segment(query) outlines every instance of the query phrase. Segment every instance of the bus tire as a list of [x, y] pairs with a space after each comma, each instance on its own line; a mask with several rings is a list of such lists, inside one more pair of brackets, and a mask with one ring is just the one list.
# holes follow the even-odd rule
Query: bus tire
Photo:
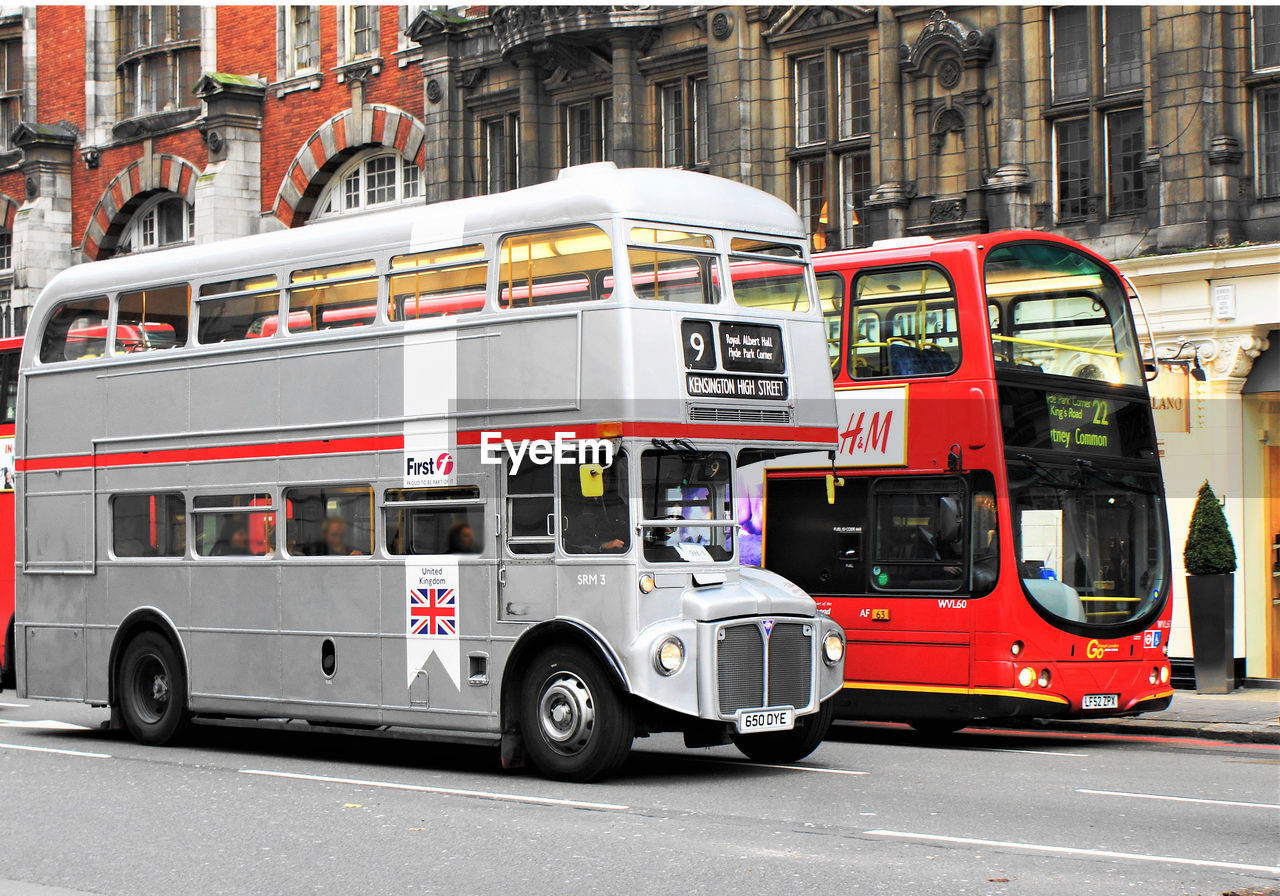
[[144, 631], [130, 641], [120, 662], [117, 691], [121, 713], [125, 726], [136, 740], [144, 744], [159, 745], [173, 740], [187, 721], [186, 700], [186, 676], [180, 658], [170, 641], [157, 631]]
[[834, 698], [821, 703], [819, 710], [815, 713], [797, 718], [792, 730], [754, 734], [742, 734], [732, 730], [730, 736], [735, 746], [751, 760], [763, 763], [785, 763], [798, 761], [812, 753], [821, 743], [830, 728], [834, 713]]
[[521, 691], [519, 715], [524, 744], [528, 757], [541, 774], [554, 779], [588, 783], [606, 776], [619, 768], [629, 754], [635, 731], [633, 714], [625, 699], [613, 685], [599, 662], [583, 648], [573, 645], [558, 645], [544, 650], [533, 659], [527, 669]]

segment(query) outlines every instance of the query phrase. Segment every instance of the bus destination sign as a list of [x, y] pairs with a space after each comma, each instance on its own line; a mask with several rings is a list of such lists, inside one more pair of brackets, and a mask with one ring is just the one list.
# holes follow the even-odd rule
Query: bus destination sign
[[1116, 455], [1120, 454], [1119, 436], [1114, 425], [1110, 400], [1103, 398], [1084, 396], [1069, 393], [1047, 392], [1045, 398], [1049, 419], [1049, 437], [1053, 448], [1072, 452]]
[[719, 327], [721, 358], [724, 369], [728, 371], [778, 374], [784, 372], [785, 366], [780, 328], [776, 326], [730, 323], [722, 323]]
[[784, 400], [788, 398], [788, 380], [784, 377], [754, 376], [717, 373], [698, 373], [688, 372], [686, 376], [686, 388], [690, 396], [719, 398], [767, 400]]

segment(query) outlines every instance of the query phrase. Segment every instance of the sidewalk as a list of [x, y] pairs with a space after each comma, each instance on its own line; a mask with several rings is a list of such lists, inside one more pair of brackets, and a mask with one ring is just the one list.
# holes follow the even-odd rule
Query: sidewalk
[[1169, 709], [1132, 718], [1048, 721], [1042, 722], [1045, 729], [1213, 739], [1247, 743], [1280, 744], [1280, 691], [1257, 688], [1239, 689], [1228, 695], [1203, 695], [1184, 690], [1176, 691]]

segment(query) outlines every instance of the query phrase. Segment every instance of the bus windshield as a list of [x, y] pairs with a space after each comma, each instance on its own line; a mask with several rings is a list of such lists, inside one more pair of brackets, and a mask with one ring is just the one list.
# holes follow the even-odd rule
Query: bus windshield
[[1142, 385], [1142, 373], [1125, 290], [1117, 277], [1101, 263], [1069, 247], [1047, 243], [1020, 243], [999, 246], [991, 251], [985, 262], [985, 283], [995, 364], [1002, 367], [1096, 380], [1113, 384]]
[[673, 450], [661, 449], [644, 451], [641, 465], [643, 514], [647, 522], [644, 526], [644, 557], [651, 562], [701, 562], [730, 560], [733, 556], [733, 525], [713, 525], [699, 521], [731, 520], [733, 506], [731, 465], [729, 455], [721, 451]]
[[1146, 616], [1160, 602], [1169, 578], [1165, 516], [1158, 475], [1151, 473], [1116, 473], [1083, 461], [1073, 467], [1046, 467], [1025, 456], [1009, 465], [1009, 484], [1017, 562], [1025, 592], [1042, 613], [1085, 629], [1116, 627]]

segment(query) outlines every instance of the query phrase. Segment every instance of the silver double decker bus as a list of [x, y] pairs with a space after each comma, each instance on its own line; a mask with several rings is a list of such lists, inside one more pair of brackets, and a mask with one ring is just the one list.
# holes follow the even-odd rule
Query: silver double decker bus
[[753, 759], [788, 762], [809, 754], [824, 736], [843, 677], [844, 635], [804, 592], [776, 574], [740, 565], [736, 468], [834, 444], [835, 411], [822, 322], [800, 218], [780, 200], [743, 185], [687, 171], [618, 170], [609, 163], [566, 169], [556, 181], [513, 191], [74, 267], [58, 276], [38, 299], [22, 353], [17, 431], [17, 671], [21, 695], [110, 706], [113, 721], [147, 744], [168, 742], [192, 719], [282, 720], [369, 731], [412, 729], [436, 739], [500, 745], [504, 766], [530, 762], [546, 776], [591, 780], [617, 769], [638, 735], [681, 730], [690, 746], [732, 742]]

